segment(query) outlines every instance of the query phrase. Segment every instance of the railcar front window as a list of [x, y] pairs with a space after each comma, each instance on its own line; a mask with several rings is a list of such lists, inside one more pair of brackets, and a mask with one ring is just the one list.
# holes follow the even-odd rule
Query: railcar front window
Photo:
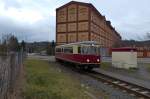
[[84, 54], [99, 54], [100, 53], [99, 50], [100, 52], [99, 47], [93, 46], [83, 46], [78, 49], [79, 50], [81, 51], [78, 51], [79, 53]]
[[97, 54], [97, 47], [91, 46], [89, 48], [89, 54]]

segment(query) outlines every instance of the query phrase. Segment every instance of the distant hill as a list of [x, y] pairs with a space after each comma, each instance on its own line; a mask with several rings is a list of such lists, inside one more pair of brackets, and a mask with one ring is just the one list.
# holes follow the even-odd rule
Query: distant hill
[[135, 47], [133, 46], [140, 47], [150, 47], [150, 40], [145, 41], [141, 41], [129, 40], [124, 40], [121, 42], [121, 46], [124, 47]]
[[[46, 51], [49, 46], [51, 47], [55, 45], [55, 42], [50, 42], [42, 41], [44, 42], [40, 42], [26, 43], [27, 52], [28, 51], [30, 53], [38, 53], [42, 51]], [[53, 45], [53, 43], [54, 43], [54, 44]]]

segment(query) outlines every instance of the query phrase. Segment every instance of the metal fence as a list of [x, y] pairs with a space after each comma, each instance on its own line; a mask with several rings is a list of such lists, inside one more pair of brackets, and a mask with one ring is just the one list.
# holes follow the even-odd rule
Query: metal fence
[[14, 89], [14, 85], [18, 76], [19, 75], [22, 68], [23, 62], [23, 55], [25, 54], [21, 53], [12, 53], [6, 56], [0, 56], [0, 99], [8, 99], [8, 93], [12, 91]]

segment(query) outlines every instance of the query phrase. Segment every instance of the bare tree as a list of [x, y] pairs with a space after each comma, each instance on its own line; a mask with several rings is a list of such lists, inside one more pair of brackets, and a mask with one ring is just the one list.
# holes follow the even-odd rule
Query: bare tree
[[3, 36], [1, 40], [0, 47], [0, 54], [3, 55], [4, 55], [10, 52], [11, 51], [12, 51], [16, 52], [20, 50], [20, 46], [17, 38], [14, 36], [10, 34], [8, 35], [3, 35]]
[[149, 41], [150, 39], [150, 32], [147, 32], [146, 35], [146, 37]]

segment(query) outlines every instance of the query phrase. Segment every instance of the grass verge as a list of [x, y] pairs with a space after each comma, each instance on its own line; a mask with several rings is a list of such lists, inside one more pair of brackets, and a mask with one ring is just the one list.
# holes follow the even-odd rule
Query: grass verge
[[56, 68], [54, 64], [55, 63], [49, 63], [46, 61], [31, 59], [25, 61], [26, 79], [25, 89], [24, 94], [25, 99], [92, 99], [84, 93], [85, 91], [86, 90], [82, 87], [81, 87], [80, 83], [75, 80], [69, 76], [64, 73], [59, 70], [61, 69]]
[[112, 66], [111, 62], [103, 62], [102, 61], [101, 66], [100, 68], [105, 69], [107, 69], [111, 67]]
[[150, 64], [147, 64], [147, 68], [150, 73]]

